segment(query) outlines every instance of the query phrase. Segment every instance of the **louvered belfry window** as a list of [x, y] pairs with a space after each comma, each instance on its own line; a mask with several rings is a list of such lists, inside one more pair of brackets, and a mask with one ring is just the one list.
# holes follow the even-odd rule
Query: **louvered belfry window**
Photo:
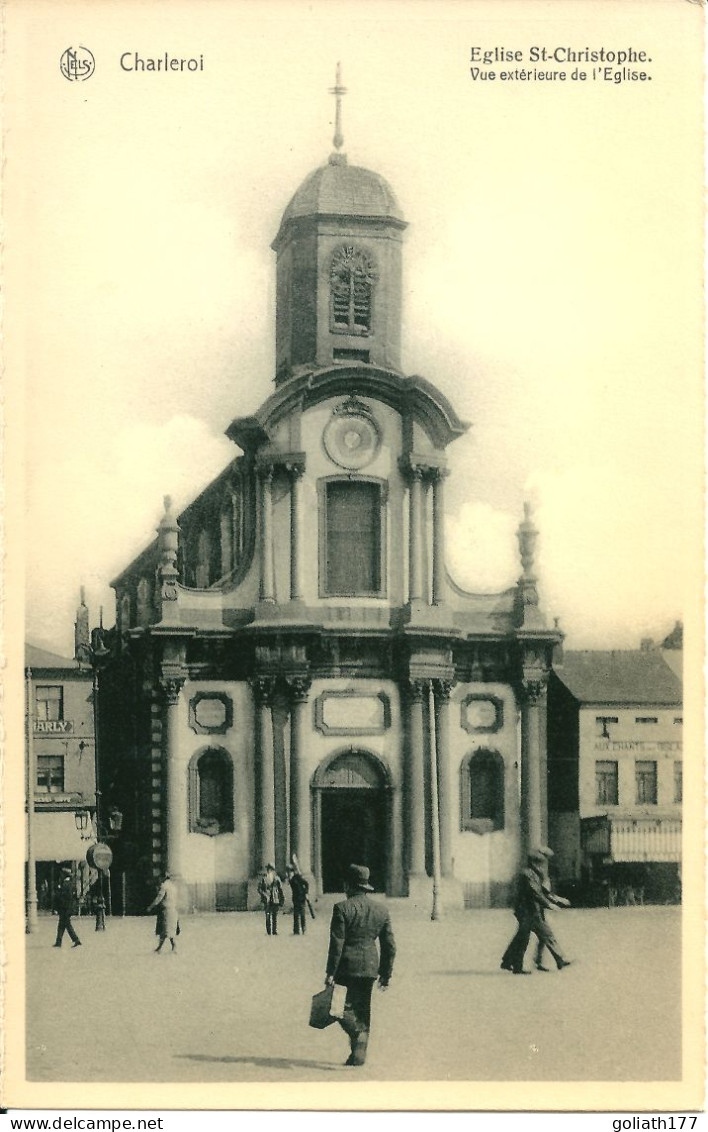
[[330, 276], [332, 329], [339, 332], [354, 334], [370, 334], [372, 327], [372, 297], [375, 278], [375, 267], [372, 259], [364, 250], [347, 244], [337, 249], [332, 258]]
[[379, 484], [368, 482], [336, 482], [327, 483], [326, 496], [326, 552], [325, 559], [326, 593], [331, 594], [350, 595], [379, 593], [381, 583], [381, 490]]

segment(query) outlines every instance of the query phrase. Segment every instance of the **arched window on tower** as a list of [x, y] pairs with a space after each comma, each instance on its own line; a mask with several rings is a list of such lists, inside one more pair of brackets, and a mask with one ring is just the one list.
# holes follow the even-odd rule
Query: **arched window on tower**
[[212, 835], [234, 831], [233, 767], [231, 756], [222, 748], [209, 748], [197, 753], [191, 760], [189, 771], [189, 831]]
[[498, 751], [484, 748], [470, 753], [463, 761], [461, 768], [461, 822], [463, 830], [470, 830], [480, 834], [502, 829], [504, 825], [504, 760]]
[[332, 258], [330, 271], [331, 331], [349, 334], [370, 334], [372, 327], [372, 301], [376, 272], [373, 260], [363, 249], [348, 245], [337, 248]]

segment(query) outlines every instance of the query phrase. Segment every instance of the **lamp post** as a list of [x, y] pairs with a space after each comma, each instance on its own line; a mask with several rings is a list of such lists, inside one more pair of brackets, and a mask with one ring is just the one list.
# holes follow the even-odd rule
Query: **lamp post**
[[[85, 648], [92, 672], [92, 694], [94, 725], [95, 806], [96, 846], [89, 850], [91, 858], [88, 862], [97, 868], [99, 879], [99, 895], [96, 904], [96, 919], [95, 928], [96, 932], [105, 931], [104, 871], [110, 864], [110, 858], [107, 865], [101, 854], [96, 854], [91, 851], [102, 848], [102, 837], [99, 743], [99, 673], [111, 653], [103, 644], [103, 630], [101, 626], [91, 631], [91, 644]], [[111, 852], [105, 846], [109, 859]]]

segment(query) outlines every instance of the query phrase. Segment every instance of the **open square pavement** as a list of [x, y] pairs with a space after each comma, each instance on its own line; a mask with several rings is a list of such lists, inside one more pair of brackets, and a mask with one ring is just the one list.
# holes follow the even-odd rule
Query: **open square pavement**
[[573, 909], [554, 915], [555, 930], [573, 965], [564, 971], [518, 978], [499, 969], [499, 959], [516, 923], [507, 910], [448, 912], [440, 922], [430, 922], [428, 910], [392, 899], [390, 906], [398, 951], [392, 984], [384, 995], [375, 991], [369, 1060], [363, 1069], [344, 1069], [348, 1043], [338, 1024], [318, 1032], [307, 1027], [310, 998], [323, 984], [331, 903], [320, 907], [305, 936], [293, 936], [291, 916], [281, 915], [279, 936], [267, 938], [260, 914], [236, 913], [184, 917], [177, 953], [155, 954], [154, 918], [108, 919], [106, 933], [95, 933], [93, 919], [74, 920], [84, 946], [52, 948], [57, 919], [44, 916], [27, 942], [27, 1076], [29, 1080], [111, 1082], [350, 1081], [353, 1074], [370, 1081], [672, 1081], [681, 1077], [681, 908], [671, 907]]

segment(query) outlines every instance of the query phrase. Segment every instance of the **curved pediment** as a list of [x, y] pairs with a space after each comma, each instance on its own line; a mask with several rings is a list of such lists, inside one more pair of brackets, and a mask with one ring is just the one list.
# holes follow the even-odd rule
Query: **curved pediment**
[[459, 418], [449, 401], [432, 383], [417, 375], [404, 377], [396, 372], [360, 363], [350, 363], [302, 372], [283, 384], [260, 407], [254, 415], [235, 419], [225, 433], [246, 452], [254, 452], [269, 439], [270, 432], [284, 418], [296, 411], [302, 411], [328, 398], [355, 393], [387, 404], [403, 416], [413, 418], [425, 430], [435, 448], [444, 448], [469, 428], [469, 424]]

